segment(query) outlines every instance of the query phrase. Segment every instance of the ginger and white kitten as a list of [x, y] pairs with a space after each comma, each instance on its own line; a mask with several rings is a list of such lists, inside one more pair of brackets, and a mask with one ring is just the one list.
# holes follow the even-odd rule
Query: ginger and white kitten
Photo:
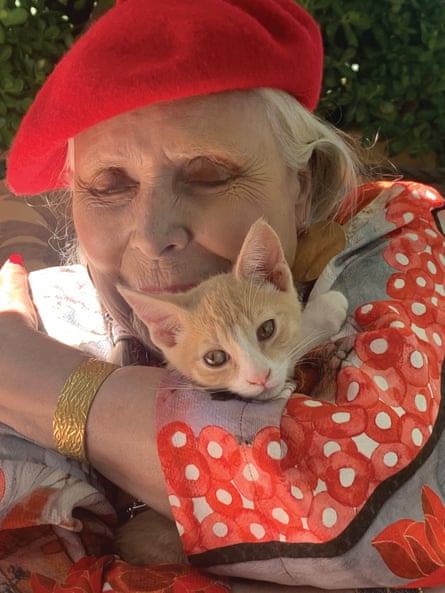
[[[244, 398], [267, 400], [278, 397], [287, 397], [292, 393], [294, 385], [291, 381], [296, 361], [309, 350], [337, 333], [346, 317], [347, 301], [340, 292], [331, 291], [316, 298], [303, 308], [293, 283], [292, 275], [284, 256], [278, 236], [266, 222], [259, 220], [252, 227], [246, 237], [232, 272], [212, 277], [189, 291], [181, 294], [150, 295], [121, 286], [117, 288], [149, 330], [152, 341], [163, 353], [170, 365], [194, 382], [213, 391], [228, 390]], [[148, 509], [119, 528], [115, 542], [115, 551], [124, 559], [134, 564], [143, 564], [153, 562], [182, 562], [186, 560], [178, 533], [173, 522]]]
[[294, 285], [291, 271], [285, 259], [279, 238], [274, 231], [264, 220], [260, 219], [249, 229], [232, 272], [213, 276], [185, 293], [152, 295], [119, 285], [118, 289], [141, 321], [147, 326], [153, 344], [161, 350], [169, 365], [193, 382], [213, 392], [229, 391], [243, 398], [264, 400], [290, 395], [292, 387], [291, 381], [296, 361], [307, 351], [329, 338], [338, 331], [346, 316], [347, 302], [341, 293], [331, 291], [317, 298], [303, 309]]

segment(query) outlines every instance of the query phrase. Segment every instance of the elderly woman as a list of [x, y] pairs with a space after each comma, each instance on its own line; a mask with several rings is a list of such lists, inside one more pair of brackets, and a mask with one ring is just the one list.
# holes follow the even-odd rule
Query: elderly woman
[[[433, 189], [410, 183], [374, 183], [359, 187], [357, 160], [343, 137], [311, 114], [319, 97], [322, 66], [321, 34], [310, 16], [292, 0], [126, 0], [118, 3], [76, 43], [46, 82], [18, 132], [8, 162], [8, 185], [19, 195], [66, 188], [83, 265], [40, 272], [31, 277], [32, 298], [25, 269], [16, 255], [4, 264], [0, 276], [0, 418], [2, 422], [1, 572], [5, 583], [21, 583], [38, 591], [57, 590], [57, 582], [94, 591], [155, 590], [274, 591], [294, 585], [329, 588], [438, 586], [445, 582], [445, 507], [440, 373], [445, 347], [444, 255], [439, 217], [444, 200]], [[297, 391], [288, 401], [221, 401], [170, 373], [115, 285], [120, 284], [151, 293], [185, 291], [212, 275], [231, 270], [249, 227], [263, 216], [277, 233], [305, 300], [335, 288], [349, 299], [349, 318], [338, 335], [296, 366]], [[169, 519], [175, 518], [188, 564], [133, 567], [107, 553], [116, 521], [114, 484]], [[237, 577], [262, 582], [238, 584]]]

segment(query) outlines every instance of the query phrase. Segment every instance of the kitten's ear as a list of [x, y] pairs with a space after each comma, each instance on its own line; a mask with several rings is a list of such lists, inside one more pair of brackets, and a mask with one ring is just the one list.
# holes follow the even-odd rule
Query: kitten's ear
[[270, 225], [262, 219], [258, 219], [252, 226], [247, 234], [234, 267], [234, 273], [236, 278], [240, 278], [271, 282], [278, 290], [287, 291], [293, 287], [293, 281], [291, 272], [284, 255], [279, 238]]
[[118, 284], [117, 289], [131, 307], [136, 314], [148, 328], [152, 342], [162, 350], [166, 348], [172, 348], [178, 343], [178, 339], [184, 330], [184, 321], [186, 313], [178, 306], [172, 302], [170, 302], [166, 296], [155, 296], [140, 292]]

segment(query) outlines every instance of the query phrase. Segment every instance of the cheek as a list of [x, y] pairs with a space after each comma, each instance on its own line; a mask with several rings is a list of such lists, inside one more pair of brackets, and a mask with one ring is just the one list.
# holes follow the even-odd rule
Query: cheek
[[201, 224], [196, 225], [196, 240], [208, 251], [217, 255], [233, 264], [235, 262], [245, 237], [252, 224], [263, 215], [263, 209], [257, 204], [246, 204], [239, 201], [227, 208], [218, 208], [211, 214], [208, 212], [206, 217]]
[[86, 208], [74, 200], [73, 207], [73, 219], [78, 239], [83, 253], [88, 261], [94, 265], [97, 269], [102, 269], [107, 271], [115, 267], [120, 260], [125, 245], [125, 241], [122, 235], [122, 230], [124, 226], [121, 221], [117, 220], [103, 209]]

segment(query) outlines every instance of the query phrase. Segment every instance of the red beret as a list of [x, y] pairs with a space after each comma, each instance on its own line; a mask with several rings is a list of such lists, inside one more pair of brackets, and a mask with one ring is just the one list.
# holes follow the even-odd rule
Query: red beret
[[311, 112], [317, 104], [321, 87], [323, 52], [319, 28], [310, 15], [293, 0], [121, 0], [84, 34], [61, 60], [39, 92], [33, 104], [23, 120], [12, 146], [8, 160], [7, 183], [16, 194], [34, 194], [66, 186], [66, 181], [61, 176], [66, 158], [67, 140], [89, 127], [119, 114], [152, 103], [229, 90], [268, 87], [281, 89], [296, 97]]

